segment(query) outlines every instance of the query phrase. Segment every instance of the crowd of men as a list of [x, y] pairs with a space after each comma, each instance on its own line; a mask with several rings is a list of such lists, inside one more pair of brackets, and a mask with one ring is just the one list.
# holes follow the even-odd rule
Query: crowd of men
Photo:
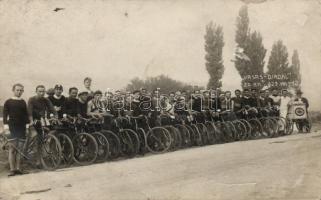
[[[308, 100], [302, 96], [302, 92], [298, 89], [294, 95], [285, 90], [280, 91], [276, 90], [262, 90], [258, 91], [254, 89], [235, 90], [232, 98], [232, 91], [221, 91], [220, 89], [187, 91], [174, 91], [164, 95], [159, 87], [151, 92], [143, 88], [130, 92], [125, 92], [117, 91], [113, 93], [109, 91], [104, 93], [100, 90], [94, 91], [91, 89], [92, 79], [88, 77], [84, 79], [84, 89], [80, 90], [74, 86], [68, 89], [68, 98], [63, 95], [64, 89], [62, 85], [57, 85], [52, 89], [46, 91], [45, 86], [39, 84], [36, 88], [36, 95], [30, 98], [27, 103], [21, 98], [25, 87], [21, 84], [15, 84], [12, 89], [14, 95], [4, 103], [3, 118], [4, 130], [10, 133], [10, 139], [14, 147], [9, 149], [10, 176], [23, 173], [20, 166], [20, 156], [16, 150], [22, 148], [26, 134], [26, 129], [32, 125], [39, 133], [41, 130], [41, 123], [36, 123], [48, 117], [65, 118], [65, 117], [102, 118], [108, 114], [111, 116], [138, 116], [143, 115], [147, 116], [151, 119], [156, 119], [161, 114], [166, 114], [174, 119], [189, 120], [192, 112], [206, 112], [212, 114], [227, 111], [238, 117], [244, 117], [242, 114], [244, 110], [254, 109], [256, 113], [259, 109], [276, 108], [277, 114], [278, 115], [286, 118], [292, 101], [302, 101], [308, 109], [309, 105]], [[41, 141], [41, 134], [38, 134], [38, 141]]]

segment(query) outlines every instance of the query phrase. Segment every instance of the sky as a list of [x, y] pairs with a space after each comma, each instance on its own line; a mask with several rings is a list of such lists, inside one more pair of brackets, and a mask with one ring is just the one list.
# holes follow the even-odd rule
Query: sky
[[[52, 87], [56, 84], [61, 84], [65, 86], [65, 90], [72, 86], [83, 88], [83, 79], [88, 76], [93, 79], [93, 88], [103, 90], [124, 88], [133, 77], [144, 78], [164, 74], [172, 78], [191, 84], [206, 85], [209, 78], [205, 65], [204, 35], [206, 26], [210, 21], [223, 26], [225, 45], [223, 51], [223, 57], [225, 69], [223, 77], [223, 89], [233, 90], [240, 87], [240, 77], [231, 61], [235, 47], [235, 22], [240, 8], [245, 2], [238, 0], [157, 0], [152, 1], [142, 0], [98, 0], [94, 1], [78, 0], [57, 0], [53, 1], [35, 0], [0, 0], [0, 103], [11, 96], [11, 88], [14, 83], [18, 82], [25, 85], [25, 99], [33, 95], [36, 85], [41, 84]], [[290, 61], [294, 49], [298, 50], [301, 62], [302, 88], [305, 96], [310, 100], [312, 109], [321, 110], [321, 82], [319, 78], [321, 73], [321, 0], [268, 0], [261, 3], [248, 3], [251, 30], [259, 31], [263, 37], [263, 42], [267, 50], [266, 63], [272, 46], [275, 41], [282, 39], [288, 49]], [[53, 11], [56, 7], [64, 9], [57, 12]]]

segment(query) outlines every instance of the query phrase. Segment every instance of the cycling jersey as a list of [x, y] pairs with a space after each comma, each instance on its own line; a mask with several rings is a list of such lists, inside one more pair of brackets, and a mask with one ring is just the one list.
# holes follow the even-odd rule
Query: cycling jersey
[[272, 105], [273, 106], [278, 106], [279, 108], [281, 101], [281, 97], [277, 95], [272, 95], [269, 97], [273, 100]]
[[221, 103], [221, 108], [223, 111], [228, 110], [232, 110], [233, 106], [233, 102], [231, 98], [228, 99], [226, 98], [225, 97]]
[[64, 113], [70, 116], [75, 117], [78, 115], [78, 99], [74, 98], [69, 98], [71, 97], [67, 98], [64, 105], [63, 110]]
[[59, 119], [60, 118], [64, 117], [63, 116], [63, 109], [62, 109], [65, 103], [66, 98], [62, 95], [63, 96], [58, 97], [55, 95], [51, 96], [49, 96], [48, 99], [50, 100], [54, 107], [59, 107], [60, 109], [61, 110], [57, 111]]
[[28, 105], [28, 113], [31, 118], [32, 116], [32, 119], [40, 120], [42, 118], [47, 117], [46, 114], [48, 114], [52, 113], [56, 115], [56, 111], [55, 111], [53, 106], [51, 102], [47, 98], [34, 96], [34, 97], [29, 98]]
[[242, 109], [242, 97], [238, 96], [240, 97], [234, 97], [232, 98], [233, 104], [233, 110], [236, 112]]

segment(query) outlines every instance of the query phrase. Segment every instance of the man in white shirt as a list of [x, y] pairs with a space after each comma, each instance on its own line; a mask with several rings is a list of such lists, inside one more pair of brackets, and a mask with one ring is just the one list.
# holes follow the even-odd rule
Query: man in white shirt
[[86, 101], [90, 101], [93, 97], [94, 95], [94, 93], [91, 87], [92, 83], [92, 79], [90, 77], [86, 77], [84, 80], [84, 87], [83, 91], [88, 92], [88, 100]]
[[288, 105], [291, 99], [289, 96], [289, 94], [287, 90], [285, 89], [281, 91], [283, 92], [282, 93], [280, 105], [280, 116], [284, 118], [287, 118], [288, 110]]

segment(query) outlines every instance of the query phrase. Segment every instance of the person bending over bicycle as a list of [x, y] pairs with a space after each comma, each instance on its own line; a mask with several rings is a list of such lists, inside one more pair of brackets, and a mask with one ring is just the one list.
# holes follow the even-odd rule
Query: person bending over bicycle
[[42, 126], [49, 125], [48, 118], [46, 117], [53, 114], [57, 119], [57, 113], [49, 99], [45, 98], [45, 86], [39, 84], [36, 88], [36, 95], [32, 97], [29, 98], [28, 103], [28, 113], [30, 121], [30, 122], [34, 127], [37, 133], [37, 145], [38, 149], [37, 162], [37, 166], [40, 167], [40, 161], [41, 143], [43, 140]]
[[29, 128], [29, 122], [26, 102], [21, 98], [24, 90], [24, 86], [18, 83], [14, 85], [12, 89], [14, 96], [11, 98], [5, 101], [3, 109], [3, 116], [4, 130], [7, 136], [9, 135], [8, 140], [9, 140], [9, 154], [8, 159], [10, 167], [10, 172], [7, 176], [13, 176], [17, 174], [24, 174], [21, 168], [21, 150], [22, 152], [26, 136], [26, 128]]

